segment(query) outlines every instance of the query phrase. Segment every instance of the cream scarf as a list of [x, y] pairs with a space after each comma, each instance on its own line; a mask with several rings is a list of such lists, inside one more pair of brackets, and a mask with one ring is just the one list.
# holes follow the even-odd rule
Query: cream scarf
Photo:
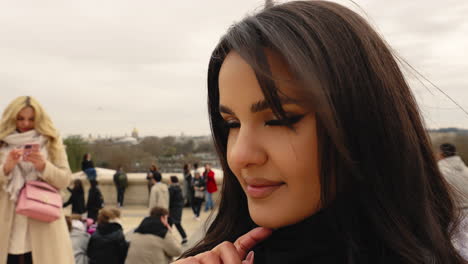
[[[21, 133], [16, 132], [16, 131], [3, 139], [3, 145], [0, 149], [0, 155], [1, 159], [0, 164], [4, 164], [10, 151], [16, 148], [21, 148], [27, 144], [40, 144], [40, 152], [47, 161], [48, 155], [46, 146], [48, 141], [46, 137], [33, 130], [27, 132]], [[8, 193], [11, 201], [16, 201], [21, 189], [27, 181], [36, 180], [41, 176], [41, 173], [37, 171], [31, 162], [25, 162], [21, 160], [7, 176], [7, 180], [2, 188]]]

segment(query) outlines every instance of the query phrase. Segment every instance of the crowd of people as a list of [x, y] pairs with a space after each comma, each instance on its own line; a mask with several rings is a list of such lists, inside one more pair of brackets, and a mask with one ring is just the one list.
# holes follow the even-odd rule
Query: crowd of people
[[131, 232], [124, 234], [121, 222], [121, 211], [116, 208], [110, 208], [106, 207], [99, 211], [97, 224], [83, 220], [80, 215], [67, 216], [66, 219], [71, 240], [76, 264], [122, 264], [126, 263], [131, 264], [135, 263], [142, 264], [170, 263], [174, 257], [179, 256], [182, 252], [182, 247], [172, 233], [172, 229], [169, 218], [169, 212], [166, 208], [155, 207], [151, 208], [149, 216], [145, 217], [138, 226]]
[[[184, 187], [179, 182], [179, 178], [174, 175], [170, 176], [169, 185], [163, 182], [163, 178], [156, 165], [152, 165], [147, 174], [149, 193], [148, 206], [151, 210], [150, 216], [146, 218], [142, 222], [126, 240], [122, 238], [122, 227], [120, 223], [120, 212], [117, 208], [123, 207], [125, 189], [128, 185], [128, 178], [122, 167], [118, 167], [113, 177], [117, 196], [116, 208], [104, 209], [104, 200], [101, 192], [97, 186], [99, 181], [97, 173], [93, 172], [93, 178], [87, 177], [90, 187], [86, 205], [83, 184], [81, 179], [74, 179], [72, 188], [67, 188], [71, 194], [68, 200], [64, 203], [63, 207], [71, 206], [72, 215], [67, 218], [75, 256], [75, 261], [81, 264], [92, 263], [103, 263], [104, 258], [108, 263], [119, 263], [126, 259], [127, 263], [165, 263], [181, 253], [181, 246], [174, 246], [175, 239], [170, 232], [166, 238], [167, 230], [172, 230], [174, 224], [182, 239], [181, 245], [187, 244], [188, 238], [186, 232], [182, 225], [182, 213], [184, 207], [191, 207], [194, 214], [194, 219], [200, 222], [200, 214], [202, 203], [206, 199], [205, 211], [213, 210], [215, 206], [211, 195], [217, 191], [215, 176], [210, 164], [205, 164], [204, 170], [200, 173], [197, 163], [193, 165], [194, 169], [190, 170], [190, 165], [185, 164], [183, 177], [184, 181]], [[95, 170], [89, 152], [83, 159], [84, 172], [87, 176], [91, 168]], [[130, 240], [132, 241], [128, 256], [124, 254], [111, 254], [112, 250], [118, 250], [118, 252], [126, 252]], [[159, 246], [167, 247], [168, 252], [154, 250]], [[167, 228], [165, 232], [155, 231], [160, 229], [156, 223]], [[150, 262], [151, 256], [157, 256]], [[160, 257], [166, 254], [165, 258]], [[87, 234], [92, 234], [90, 238]]]

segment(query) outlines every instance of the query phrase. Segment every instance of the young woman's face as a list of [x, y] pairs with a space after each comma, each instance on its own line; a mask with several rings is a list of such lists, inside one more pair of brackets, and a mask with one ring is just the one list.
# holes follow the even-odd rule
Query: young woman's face
[[315, 114], [298, 105], [292, 93], [295, 84], [291, 75], [280, 57], [273, 53], [267, 52], [269, 63], [275, 80], [291, 80], [289, 81], [277, 81], [276, 85], [289, 99], [282, 100], [282, 106], [287, 114], [289, 123], [293, 124], [294, 130], [287, 127], [284, 121], [278, 119], [266, 103], [265, 99], [252, 68], [235, 52], [230, 52], [222, 65], [219, 76], [220, 112], [230, 130], [228, 138], [227, 151], [228, 164], [240, 183], [247, 197], [250, 214], [255, 223], [261, 226], [272, 228], [277, 228], [296, 223], [313, 214], [320, 209], [320, 188]]
[[16, 127], [17, 131], [21, 133], [29, 131], [34, 129], [35, 127], [35, 112], [33, 108], [28, 106], [28, 107], [23, 108], [17, 115], [16, 120]]

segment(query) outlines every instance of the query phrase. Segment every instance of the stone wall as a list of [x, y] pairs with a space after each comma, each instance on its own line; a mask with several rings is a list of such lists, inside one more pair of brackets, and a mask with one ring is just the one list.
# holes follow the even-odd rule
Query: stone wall
[[[148, 206], [148, 199], [149, 195], [147, 186], [146, 173], [127, 173], [128, 181], [128, 186], [125, 192], [124, 201], [124, 205], [129, 205]], [[105, 169], [97, 168], [98, 180], [99, 184], [98, 186], [104, 197], [105, 205], [116, 206], [117, 194], [115, 186], [113, 182], [113, 176], [116, 171]], [[215, 177], [218, 187], [218, 191], [214, 195], [215, 202], [219, 198], [220, 188], [221, 190], [223, 176], [221, 170], [213, 169], [215, 173]], [[77, 173], [73, 174], [73, 179], [81, 179], [84, 185], [85, 193], [85, 198], [87, 201], [87, 193], [89, 188], [89, 184], [84, 173], [82, 171]], [[174, 175], [178, 177], [182, 188], [184, 190], [183, 186], [184, 182], [182, 173], [162, 173], [163, 181], [164, 183], [169, 184], [170, 180], [170, 176]], [[64, 198], [68, 199], [69, 194], [67, 193]]]

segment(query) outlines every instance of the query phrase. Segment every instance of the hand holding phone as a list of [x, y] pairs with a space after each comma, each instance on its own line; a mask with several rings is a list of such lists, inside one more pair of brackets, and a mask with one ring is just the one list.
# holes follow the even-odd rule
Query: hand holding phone
[[39, 144], [25, 144], [23, 148], [23, 161], [27, 162], [31, 162], [37, 170], [42, 172], [45, 168], [46, 161], [44, 157], [40, 152], [40, 148]]
[[39, 144], [26, 144], [25, 146], [24, 144], [23, 151], [23, 159], [24, 157], [24, 156], [28, 156], [30, 153], [39, 151]]

